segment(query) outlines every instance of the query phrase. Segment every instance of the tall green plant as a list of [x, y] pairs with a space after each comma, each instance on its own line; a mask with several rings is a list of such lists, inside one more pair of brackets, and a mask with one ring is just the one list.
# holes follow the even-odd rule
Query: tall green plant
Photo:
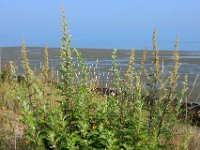
[[156, 136], [156, 126], [155, 126], [157, 123], [158, 111], [157, 107], [158, 99], [158, 86], [160, 79], [160, 73], [159, 69], [160, 69], [158, 50], [156, 36], [156, 29], [153, 33], [152, 44], [153, 42], [153, 59], [152, 78], [150, 78], [150, 90], [149, 95], [147, 100], [149, 115], [149, 124], [148, 122], [149, 127], [148, 132], [149, 132], [149, 136], [154, 137]]
[[62, 16], [61, 17], [61, 26], [62, 36], [61, 40], [60, 59], [60, 69], [61, 79], [59, 85], [59, 87], [61, 91], [63, 96], [64, 96], [64, 100], [61, 102], [63, 106], [64, 110], [64, 114], [67, 115], [68, 113], [68, 111], [71, 111], [71, 115], [73, 116], [73, 112], [72, 110], [69, 110], [72, 106], [73, 104], [71, 95], [73, 95], [73, 82], [74, 74], [73, 65], [73, 61], [71, 53], [70, 44], [70, 38], [68, 33], [67, 28], [66, 18], [64, 12], [64, 8], [62, 5], [61, 12]]
[[45, 85], [48, 81], [49, 79], [49, 67], [48, 52], [48, 48], [46, 44], [44, 51], [44, 65], [42, 67], [42, 76], [44, 80]]
[[35, 79], [35, 77], [33, 72], [29, 65], [29, 63], [26, 49], [25, 44], [24, 38], [23, 40], [22, 38], [21, 54], [22, 58], [22, 62], [24, 70], [25, 78], [25, 82], [28, 92], [29, 105], [32, 109], [33, 105], [33, 97], [34, 89], [33, 87], [35, 86], [33, 86]]

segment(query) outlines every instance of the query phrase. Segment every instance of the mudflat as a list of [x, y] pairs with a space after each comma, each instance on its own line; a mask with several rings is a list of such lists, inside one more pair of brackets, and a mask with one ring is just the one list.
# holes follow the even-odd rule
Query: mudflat
[[[197, 75], [200, 73], [200, 51], [191, 51], [180, 51], [180, 57], [179, 82], [179, 86], [182, 83], [185, 75], [188, 75], [188, 82], [190, 90], [188, 96], [189, 94], [188, 101], [200, 101], [200, 76]], [[82, 55], [85, 59], [88, 66], [95, 66], [98, 61], [97, 68], [97, 72], [100, 76], [103, 75], [104, 77], [102, 80], [102, 87], [107, 81], [106, 76], [109, 76], [109, 69], [112, 63], [112, 55], [113, 49], [79, 49]], [[6, 64], [10, 61], [14, 61], [17, 67], [17, 73], [21, 74], [23, 71], [22, 67], [20, 47], [5, 47], [3, 49], [1, 58], [2, 64]], [[27, 53], [30, 61], [30, 65], [33, 69], [37, 71], [41, 68], [43, 61], [44, 52], [44, 48], [38, 47], [27, 47]], [[173, 51], [161, 50], [163, 51], [159, 51], [159, 55], [160, 63], [164, 65], [166, 74], [172, 69], [173, 65]], [[123, 73], [128, 63], [129, 58], [130, 54], [130, 50], [117, 50], [117, 62], [122, 73]], [[49, 48], [49, 62], [50, 68], [55, 70], [59, 70], [59, 52], [60, 52], [59, 48]], [[143, 54], [143, 50], [135, 50], [135, 66], [136, 70], [139, 66]], [[146, 61], [144, 66], [148, 69], [152, 65], [153, 57], [152, 51], [147, 51]], [[194, 85], [195, 80], [196, 84]]]

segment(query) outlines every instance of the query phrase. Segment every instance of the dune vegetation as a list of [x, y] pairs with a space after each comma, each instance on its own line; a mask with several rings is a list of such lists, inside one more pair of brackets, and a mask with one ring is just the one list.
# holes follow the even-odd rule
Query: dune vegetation
[[[21, 57], [23, 62], [24, 76], [19, 78], [16, 74], [16, 66], [11, 62], [3, 69], [0, 82], [0, 149], [53, 149], [57, 150], [64, 149], [74, 150], [79, 149], [87, 150], [94, 149], [107, 149], [112, 150], [125, 149], [148, 150], [167, 149], [194, 149], [199, 145], [197, 136], [193, 133], [199, 132], [190, 126], [188, 120], [180, 116], [187, 116], [187, 112], [180, 110], [181, 106], [185, 99], [187, 88], [187, 75], [182, 82], [182, 90], [177, 90], [178, 78], [179, 61], [178, 38], [176, 38], [175, 45], [172, 57], [174, 61], [174, 66], [166, 77], [165, 69], [161, 64], [158, 51], [156, 37], [156, 31], [153, 32], [153, 48], [152, 55], [154, 59], [149, 70], [145, 69], [144, 65], [146, 54], [146, 50], [144, 50], [139, 69], [135, 69], [134, 65], [135, 59], [134, 54], [134, 50], [130, 50], [130, 59], [126, 71], [122, 73], [119, 69], [116, 56], [117, 50], [113, 50], [111, 73], [112, 75], [106, 88], [100, 88], [100, 80], [96, 75], [95, 68], [88, 68], [79, 50], [70, 48], [70, 39], [67, 30], [67, 25], [63, 8], [61, 26], [62, 32], [60, 54], [60, 65], [59, 78], [56, 78], [54, 71], [49, 69], [48, 60], [48, 50], [47, 45], [44, 49], [44, 60], [42, 69], [40, 73], [36, 73], [30, 68], [24, 40], [22, 41], [21, 52]], [[145, 80], [141, 79], [145, 76]]]

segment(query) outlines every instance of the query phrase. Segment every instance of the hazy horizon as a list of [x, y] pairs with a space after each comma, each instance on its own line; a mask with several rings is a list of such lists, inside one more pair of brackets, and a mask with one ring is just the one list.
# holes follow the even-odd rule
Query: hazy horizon
[[[71, 47], [71, 49], [72, 49], [76, 48], [74, 49], [90, 50], [119, 50], [130, 51], [134, 49], [134, 50], [139, 51], [143, 51], [145, 49], [145, 50], [149, 51], [153, 51], [152, 47], [151, 49], [146, 48], [148, 49], [142, 48], [144, 49], [137, 49], [133, 48], [132, 49], [120, 48], [118, 49], [114, 48], [116, 49], [112, 48], [100, 48], [84, 47]], [[19, 46], [4, 46], [0, 47], [1, 50], [1, 47], [3, 51], [4, 50], [10, 48], [16, 48], [21, 49], [21, 45], [17, 45]], [[46, 46], [30, 46], [26, 45], [26, 48], [41, 49], [43, 50], [45, 47]], [[179, 49], [179, 51], [190, 52], [200, 52], [200, 49], [195, 50]], [[172, 51], [175, 49], [157, 49], [160, 51]], [[60, 49], [60, 47], [48, 47], [48, 49]]]

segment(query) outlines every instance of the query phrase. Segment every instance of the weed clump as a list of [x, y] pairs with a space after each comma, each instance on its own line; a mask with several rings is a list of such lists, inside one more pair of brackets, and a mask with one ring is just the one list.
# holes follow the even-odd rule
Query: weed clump
[[[6, 136], [10, 135], [16, 149], [22, 148], [22, 143], [26, 149], [109, 149], [187, 149], [189, 138], [189, 129], [184, 127], [180, 130], [180, 126], [186, 126], [188, 123], [181, 122], [178, 117], [180, 108], [187, 89], [187, 76], [183, 84], [182, 93], [178, 93], [177, 88], [179, 62], [178, 41], [177, 37], [175, 44], [175, 49], [173, 53], [174, 65], [169, 76], [164, 75], [164, 67], [161, 68], [156, 39], [156, 31], [153, 32], [153, 57], [152, 68], [148, 71], [144, 66], [146, 55], [146, 48], [144, 51], [139, 68], [135, 70], [135, 55], [134, 50], [131, 51], [128, 65], [124, 74], [120, 71], [116, 59], [117, 50], [114, 50], [112, 56], [112, 65], [111, 70], [112, 76], [106, 88], [107, 91], [113, 91], [113, 93], [100, 94], [95, 91], [99, 86], [98, 79], [95, 72], [91, 72], [92, 69], [87, 66], [79, 51], [70, 49], [70, 38], [67, 31], [67, 25], [64, 13], [64, 9], [62, 7], [62, 14], [61, 29], [62, 33], [60, 55], [60, 74], [58, 82], [53, 82], [49, 74], [48, 51], [47, 46], [44, 51], [44, 64], [41, 71], [41, 74], [37, 75], [30, 68], [24, 42], [22, 40], [22, 47], [21, 51], [25, 77], [25, 84], [18, 83], [14, 78], [11, 83], [9, 78], [5, 78], [4, 82], [0, 82], [0, 111], [10, 111], [15, 114], [17, 113], [19, 117], [21, 129], [21, 135], [9, 132], [18, 127], [6, 128], [8, 123], [3, 120], [4, 116], [0, 115], [0, 126], [8, 129], [4, 132]], [[8, 140], [5, 136], [0, 136], [0, 148], [4, 148]], [[14, 73], [14, 66], [11, 65], [10, 70]], [[8, 119], [15, 120], [8, 115]], [[176, 137], [181, 140], [175, 142]], [[148, 86], [144, 83], [148, 81]]]

